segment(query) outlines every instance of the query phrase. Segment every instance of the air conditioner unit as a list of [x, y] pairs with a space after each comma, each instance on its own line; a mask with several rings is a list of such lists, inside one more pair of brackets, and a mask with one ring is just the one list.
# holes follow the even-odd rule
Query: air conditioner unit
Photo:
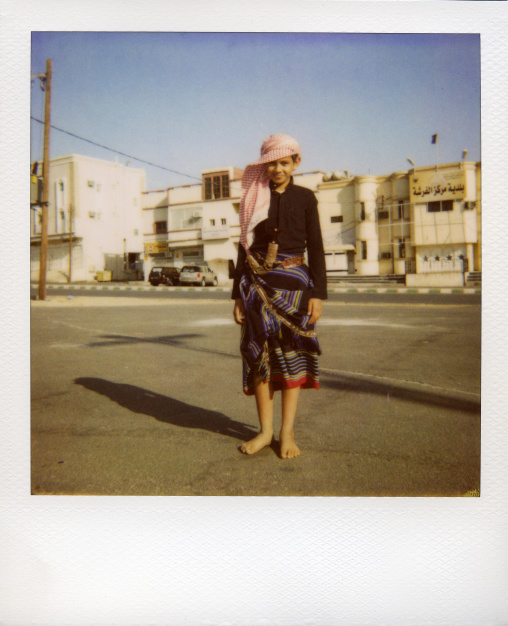
[[95, 182], [91, 180], [89, 180], [87, 181], [88, 187], [93, 187], [95, 186]]
[[475, 208], [476, 204], [477, 203], [473, 202], [468, 201], [464, 203], [464, 209], [468, 210], [472, 210]]
[[92, 211], [89, 211], [88, 216], [89, 214], [89, 217], [93, 219], [94, 218], [96, 217], [96, 213]]
[[202, 217], [202, 216], [201, 212], [194, 212], [192, 216], [193, 219], [198, 219]]

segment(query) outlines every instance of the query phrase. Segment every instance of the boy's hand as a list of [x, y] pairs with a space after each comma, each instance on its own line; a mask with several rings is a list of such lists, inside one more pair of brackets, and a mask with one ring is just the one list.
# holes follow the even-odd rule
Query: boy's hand
[[310, 298], [308, 304], [308, 310], [307, 314], [311, 316], [310, 317], [309, 324], [313, 324], [318, 321], [322, 314], [322, 300], [317, 298]]
[[235, 323], [239, 325], [245, 325], [246, 312], [244, 304], [241, 298], [235, 299], [234, 311], [233, 311]]

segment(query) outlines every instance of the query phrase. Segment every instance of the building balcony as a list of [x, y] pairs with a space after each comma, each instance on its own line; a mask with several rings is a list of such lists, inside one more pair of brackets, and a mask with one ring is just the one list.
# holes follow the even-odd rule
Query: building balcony
[[191, 242], [202, 243], [201, 228], [194, 228], [192, 229], [187, 229], [175, 231], [171, 231], [167, 233], [167, 240], [170, 246], [172, 244], [184, 242]]
[[[58, 243], [69, 242], [69, 233], [55, 233], [51, 234], [48, 234], [48, 243]], [[30, 235], [30, 245], [41, 245], [41, 234], [35, 235]], [[82, 236], [78, 236], [74, 231], [71, 235], [72, 241], [80, 241], [83, 239]]]

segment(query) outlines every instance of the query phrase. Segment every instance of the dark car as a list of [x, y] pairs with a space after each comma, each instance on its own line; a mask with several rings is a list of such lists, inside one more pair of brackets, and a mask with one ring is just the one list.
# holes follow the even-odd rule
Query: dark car
[[179, 268], [173, 267], [165, 267], [159, 266], [157, 267], [153, 267], [149, 275], [148, 279], [152, 286], [158, 286], [159, 284], [170, 285], [179, 285], [179, 275], [180, 271]]

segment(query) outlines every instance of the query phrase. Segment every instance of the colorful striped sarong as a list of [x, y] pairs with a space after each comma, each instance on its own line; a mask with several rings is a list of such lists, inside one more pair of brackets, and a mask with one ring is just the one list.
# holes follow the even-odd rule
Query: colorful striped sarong
[[[318, 356], [321, 352], [315, 330], [315, 325], [310, 325], [307, 310], [310, 291], [313, 286], [307, 265], [292, 267], [276, 267], [261, 276], [254, 274], [246, 262], [240, 285], [241, 296], [246, 309], [246, 323], [242, 326], [241, 343], [241, 351], [243, 364], [243, 390], [246, 395], [254, 395], [254, 378], [270, 382], [275, 390], [297, 387], [308, 388], [319, 388]], [[276, 256], [278, 262], [292, 257], [290, 255], [280, 253]]]

